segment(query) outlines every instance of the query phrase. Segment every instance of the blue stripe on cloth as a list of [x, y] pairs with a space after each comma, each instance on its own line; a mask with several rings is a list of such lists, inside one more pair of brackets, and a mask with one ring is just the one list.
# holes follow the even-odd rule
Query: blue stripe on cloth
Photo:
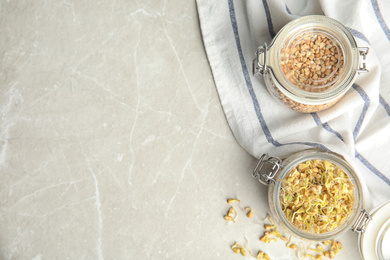
[[323, 145], [318, 143], [306, 142], [294, 142], [283, 144], [280, 143], [273, 138], [271, 133], [262, 114], [260, 106], [255, 93], [250, 79], [250, 75], [245, 62], [240, 41], [237, 22], [235, 12], [233, 0], [228, 0], [229, 10], [231, 22], [232, 27], [236, 43], [238, 53], [241, 65], [242, 70], [247, 88], [249, 92], [255, 111], [257, 117], [261, 127], [265, 135], [268, 142], [277, 147], [288, 145], [292, 145], [296, 144], [301, 145], [307, 145], [305, 146], [320, 148], [329, 151], [329, 149]]
[[292, 14], [287, 5], [285, 5], [285, 6], [287, 13], [291, 15]]
[[359, 159], [367, 168], [382, 180], [387, 184], [390, 186], [390, 180], [378, 170], [369, 162], [359, 153], [355, 150], [355, 157]]
[[368, 109], [370, 105], [370, 99], [368, 96], [360, 86], [355, 83], [352, 86], [359, 94], [362, 98], [364, 102], [364, 104], [363, 108], [353, 132], [353, 137], [355, 141], [357, 136], [358, 135], [363, 122]]
[[390, 106], [384, 99], [381, 95], [379, 95], [379, 99], [380, 103], [385, 109], [388, 115], [389, 117], [390, 115]]
[[370, 44], [369, 40], [368, 40], [364, 34], [352, 28], [348, 27], [346, 28], [351, 32], [353, 36], [362, 40]]
[[386, 36], [387, 36], [388, 40], [390, 40], [390, 31], [385, 22], [380, 10], [377, 0], [371, 0], [371, 3], [374, 10], [375, 16], [376, 16], [379, 23], [382, 29]]
[[[355, 149], [355, 157], [372, 172], [387, 184], [390, 186], [390, 180], [385, 176], [369, 162]], [[331, 128], [328, 123], [322, 123], [320, 118], [319, 117], [316, 113], [311, 113], [317, 125], [322, 127], [329, 132], [335, 134], [338, 138], [344, 142], [344, 141], [340, 133]]]
[[250, 79], [249, 73], [245, 63], [239, 38], [238, 28], [235, 13], [234, 7], [233, 0], [228, 0], [230, 16], [236, 43], [240, 60], [241, 66], [246, 84], [252, 100], [257, 117], [264, 133], [268, 142], [276, 146], [281, 146], [281, 144], [274, 140], [262, 115], [261, 109], [259, 105], [258, 101], [255, 95]]
[[268, 4], [266, 0], [262, 0], [264, 8], [266, 15], [266, 17], [268, 25], [269, 32], [272, 38], [274, 38], [276, 34], [274, 30], [272, 21], [270, 11]]
[[318, 126], [322, 125], [323, 128], [332, 133], [336, 135], [340, 140], [344, 142], [344, 140], [341, 134], [331, 128], [328, 123], [322, 123], [320, 118], [319, 117], [317, 113], [311, 113], [312, 116], [314, 120]]

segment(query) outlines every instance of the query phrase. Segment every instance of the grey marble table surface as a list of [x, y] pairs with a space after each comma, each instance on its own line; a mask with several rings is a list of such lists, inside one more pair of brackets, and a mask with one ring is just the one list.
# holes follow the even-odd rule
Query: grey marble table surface
[[[297, 259], [294, 251], [288, 251], [283, 242], [265, 246], [258, 239], [262, 232], [262, 224], [269, 210], [267, 202], [267, 190], [252, 178], [251, 172], [257, 161], [239, 146], [229, 128], [217, 93], [202, 41], [195, 1], [149, 1], [40, 1], [1, 1], [0, 6], [0, 227], [0, 259], [245, 259], [233, 253], [230, 247], [235, 241], [245, 244], [248, 238], [250, 248], [260, 248], [268, 253], [272, 259]], [[249, 220], [240, 212], [236, 224], [226, 222], [223, 217], [229, 207], [225, 200], [230, 197], [242, 199], [239, 207], [252, 206], [256, 218]], [[341, 240], [345, 248], [338, 258], [359, 259], [356, 234], [348, 234]]]

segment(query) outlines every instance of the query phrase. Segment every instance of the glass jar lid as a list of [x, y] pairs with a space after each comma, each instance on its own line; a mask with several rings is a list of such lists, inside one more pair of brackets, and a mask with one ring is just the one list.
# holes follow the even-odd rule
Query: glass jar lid
[[366, 225], [365, 224], [364, 232], [361, 232], [359, 236], [359, 248], [362, 255], [364, 259], [370, 259], [386, 260], [390, 259], [390, 202], [387, 203], [373, 210], [370, 214], [370, 219]]

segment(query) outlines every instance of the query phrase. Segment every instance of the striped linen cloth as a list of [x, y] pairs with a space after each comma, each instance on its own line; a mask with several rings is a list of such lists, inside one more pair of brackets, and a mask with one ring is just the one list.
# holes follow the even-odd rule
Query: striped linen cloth
[[[229, 125], [238, 142], [248, 153], [258, 158], [264, 153], [282, 158], [293, 152], [315, 147], [333, 151], [343, 155], [358, 171], [365, 184], [365, 208], [369, 210], [385, 202], [390, 201], [390, 24], [390, 6], [386, 0], [350, 0], [338, 1], [334, 0], [312, 1], [266, 0], [197, 0], [198, 13], [203, 40], [221, 103]], [[262, 76], [252, 76], [252, 63], [257, 47], [269, 42], [283, 26], [292, 20], [308, 14], [323, 14], [340, 21], [351, 31], [360, 47], [369, 47], [370, 51], [367, 60], [368, 73], [358, 75], [354, 84], [341, 101], [331, 108], [317, 113], [303, 114], [291, 110], [274, 100], [267, 91]]]

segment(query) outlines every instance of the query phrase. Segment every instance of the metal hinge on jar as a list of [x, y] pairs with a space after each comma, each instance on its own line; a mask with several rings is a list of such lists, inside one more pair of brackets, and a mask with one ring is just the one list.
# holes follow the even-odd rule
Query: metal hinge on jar
[[257, 49], [256, 53], [256, 57], [253, 61], [253, 65], [252, 67], [253, 71], [253, 75], [258, 74], [265, 74], [268, 72], [267, 69], [266, 61], [267, 49], [267, 44], [266, 42], [263, 46], [259, 46]]
[[362, 210], [353, 226], [351, 227], [352, 231], [359, 233], [364, 233], [365, 231], [365, 229], [370, 220], [372, 219], [370, 214], [367, 211], [363, 210]]
[[263, 154], [253, 172], [253, 177], [257, 178], [259, 182], [265, 185], [268, 185], [275, 182], [275, 180], [273, 179], [280, 168], [281, 160], [278, 158], [272, 157], [268, 157], [268, 154]]
[[366, 68], [366, 56], [367, 56], [369, 52], [369, 48], [367, 47], [360, 47], [358, 48], [359, 54], [362, 57], [362, 61], [360, 67], [359, 65], [358, 73], [365, 73], [370, 71]]

